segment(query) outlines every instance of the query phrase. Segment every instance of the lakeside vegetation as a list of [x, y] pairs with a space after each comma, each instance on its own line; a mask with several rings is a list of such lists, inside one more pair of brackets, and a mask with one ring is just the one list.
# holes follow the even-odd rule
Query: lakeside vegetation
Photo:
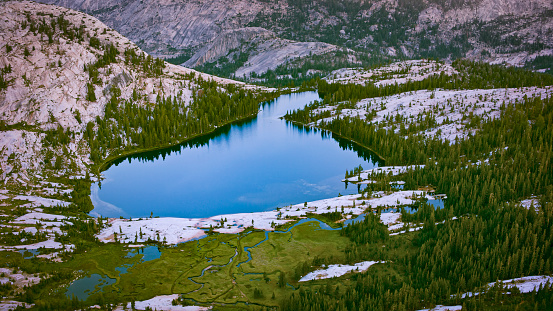
[[[350, 238], [356, 245], [349, 253], [360, 254], [359, 260], [393, 260], [392, 272], [384, 276], [375, 276], [369, 273], [351, 276], [356, 286], [342, 293], [318, 291], [300, 291], [281, 301], [281, 310], [346, 310], [359, 309], [382, 310], [412, 310], [437, 304], [463, 304], [463, 310], [497, 309], [506, 310], [524, 310], [545, 309], [553, 304], [553, 293], [550, 286], [530, 294], [497, 295], [503, 290], [499, 287], [490, 289], [486, 294], [462, 299], [459, 294], [470, 292], [498, 279], [507, 279], [530, 275], [549, 275], [553, 273], [553, 251], [550, 246], [553, 241], [553, 170], [550, 162], [553, 155], [553, 98], [526, 98], [521, 102], [502, 106], [500, 118], [493, 119], [480, 119], [474, 122], [477, 131], [466, 139], [451, 143], [410, 133], [406, 136], [382, 129], [387, 124], [373, 124], [354, 117], [344, 117], [318, 123], [320, 127], [361, 143], [380, 152], [386, 159], [386, 165], [425, 164], [425, 167], [401, 176], [407, 190], [432, 184], [438, 193], [446, 193], [448, 198], [444, 209], [422, 208], [412, 215], [403, 212], [404, 221], [424, 222], [424, 228], [413, 234], [410, 242], [400, 247], [411, 250], [392, 257], [388, 255], [391, 243], [383, 243], [373, 235], [380, 231], [378, 222], [363, 222], [357, 225], [365, 227], [357, 230], [373, 237], [367, 241], [359, 233]], [[514, 87], [551, 85], [551, 77], [530, 72], [480, 64], [473, 64], [463, 61], [453, 65], [466, 71], [468, 75], [456, 78], [434, 77], [409, 85], [376, 88], [322, 83], [326, 103], [389, 95], [420, 89], [470, 89], [475, 87]], [[287, 116], [291, 120], [308, 123], [326, 117], [312, 112], [322, 104], [315, 104], [302, 111], [298, 111]], [[537, 209], [521, 207], [518, 202], [529, 197], [539, 197]], [[365, 255], [381, 244], [387, 246], [369, 258]]]
[[[57, 263], [38, 258], [24, 259], [24, 254], [3, 251], [0, 265], [43, 276], [41, 281], [19, 293], [9, 286], [0, 288], [4, 294], [35, 305], [38, 310], [72, 310], [96, 304], [109, 311], [116, 304], [124, 304], [170, 293], [181, 294], [174, 304], [214, 305], [216, 309], [345, 310], [415, 310], [440, 304], [462, 304], [468, 310], [499, 308], [529, 310], [551, 306], [551, 286], [534, 293], [504, 295], [506, 288], [495, 287], [476, 297], [462, 299], [459, 294], [475, 291], [489, 282], [522, 276], [553, 273], [552, 227], [553, 173], [549, 160], [553, 157], [553, 98], [527, 98], [516, 104], [502, 106], [499, 119], [475, 119], [469, 122], [477, 131], [467, 139], [453, 144], [415, 134], [423, 128], [434, 126], [432, 122], [397, 133], [381, 128], [389, 124], [370, 124], [355, 117], [339, 118], [318, 126], [379, 152], [392, 165], [425, 164], [424, 168], [400, 176], [408, 190], [430, 185], [448, 196], [445, 209], [436, 209], [422, 204], [413, 215], [403, 212], [403, 221], [422, 224], [423, 230], [392, 236], [380, 221], [379, 213], [368, 213], [363, 221], [335, 231], [321, 230], [316, 223], [302, 224], [285, 233], [248, 230], [239, 234], [211, 234], [206, 238], [170, 247], [159, 241], [148, 241], [162, 252], [159, 259], [141, 261], [141, 255], [129, 256], [130, 248], [119, 243], [101, 244], [95, 236], [107, 223], [107, 219], [82, 217], [93, 208], [90, 199], [90, 177], [63, 181], [74, 189], [67, 199], [73, 205], [45, 208], [44, 212], [56, 212], [80, 216], [60, 228], [66, 233], [55, 237], [57, 242], [76, 245], [74, 251], [59, 254], [66, 261]], [[229, 123], [256, 114], [259, 102], [270, 98], [276, 94], [255, 94], [191, 75], [183, 78], [183, 84], [194, 85], [192, 104], [186, 105], [177, 97], [158, 95], [153, 104], [137, 89], [130, 100], [122, 100], [117, 86], [110, 87], [111, 99], [105, 109], [105, 116], [87, 124], [85, 135], [96, 167], [125, 155], [172, 145], [212, 131]], [[362, 98], [393, 95], [423, 89], [470, 89], [476, 86], [491, 88], [552, 85], [553, 81], [546, 75], [462, 61], [453, 64], [462, 74], [451, 77], [439, 75], [417, 82], [382, 87], [330, 84], [322, 80], [312, 80], [325, 99], [286, 117], [305, 124], [325, 118], [327, 114], [314, 115], [313, 110], [336, 103], [339, 109], [346, 109]], [[303, 275], [330, 264], [352, 264], [364, 260], [386, 261], [373, 267], [366, 273], [356, 273], [333, 279], [298, 282]], [[119, 58], [155, 75], [161, 74], [162, 63], [125, 52], [122, 57], [107, 46], [104, 61], [88, 65], [91, 87], [99, 83], [94, 71]], [[66, 287], [75, 279], [96, 273], [116, 281], [92, 292], [85, 302], [66, 295]], [[45, 146], [64, 148], [75, 133], [58, 128], [45, 133]], [[29, 243], [45, 240], [44, 233], [3, 236], [4, 245], [14, 245], [23, 238]], [[538, 211], [519, 207], [514, 203], [533, 195], [541, 199]], [[343, 214], [337, 211], [315, 216], [337, 229]], [[60, 156], [49, 159], [50, 170], [61, 168]], [[380, 185], [365, 188], [364, 197]], [[360, 174], [361, 169], [356, 167], [350, 175]], [[473, 165], [476, 161], [486, 159], [486, 164]], [[95, 100], [89, 92], [89, 101]]]
[[[334, 230], [326, 230], [316, 221], [297, 224], [298, 216], [284, 216], [295, 221], [279, 226], [272, 222], [273, 233], [242, 225], [231, 228], [226, 219], [215, 222], [223, 233], [239, 228], [245, 230], [236, 234], [216, 233], [213, 226], [197, 229], [198, 239], [168, 246], [156, 227], [140, 246], [121, 243], [123, 231], [134, 220], [117, 220], [90, 216], [92, 176], [123, 157], [187, 142], [201, 144], [201, 136], [257, 114], [259, 104], [280, 94], [251, 91], [205, 79], [195, 74], [176, 76], [182, 90], [177, 96], [167, 96], [163, 90], [164, 62], [132, 49], [117, 49], [118, 43], [102, 42], [82, 25], [74, 28], [64, 17], [31, 19], [29, 14], [22, 22], [43, 41], [53, 45], [60, 36], [91, 46], [98, 60], [85, 65], [86, 86], [79, 98], [90, 104], [97, 100], [97, 89], [110, 99], [100, 117], [84, 125], [79, 112], [70, 112], [86, 130], [73, 132], [50, 115], [46, 129], [23, 122], [10, 125], [0, 122], [0, 130], [24, 130], [26, 135], [39, 134], [44, 160], [36, 184], [21, 176], [14, 188], [2, 189], [0, 241], [3, 249], [0, 253], [0, 292], [4, 300], [11, 299], [28, 304], [35, 310], [115, 309], [158, 296], [176, 294], [174, 305], [201, 305], [223, 310], [417, 310], [441, 304], [462, 305], [464, 310], [548, 310], [553, 306], [552, 283], [527, 294], [499, 283], [486, 289], [488, 283], [530, 275], [553, 275], [553, 97], [530, 97], [500, 105], [497, 119], [465, 112], [464, 128], [471, 133], [464, 138], [450, 142], [420, 133], [437, 126], [436, 114], [424, 111], [411, 123], [399, 117], [371, 123], [376, 113], [366, 114], [367, 118], [338, 116], [362, 99], [403, 94], [419, 90], [463, 90], [553, 85], [552, 75], [459, 60], [452, 65], [460, 74], [431, 76], [421, 81], [383, 86], [328, 83], [320, 79], [306, 80], [308, 67], [318, 65], [322, 71], [346, 64], [340, 54], [333, 64], [325, 64], [325, 57], [300, 60], [314, 62], [295, 70], [282, 66], [264, 77], [272, 84], [317, 88], [324, 99], [298, 111], [291, 112], [285, 117], [307, 130], [312, 123], [343, 138], [339, 144], [356, 150], [360, 145], [377, 151], [388, 165], [413, 165], [401, 175], [369, 175], [376, 183], [358, 189], [362, 196], [357, 201], [358, 206], [368, 206], [364, 200], [396, 191], [389, 183], [403, 181], [405, 189], [431, 189], [447, 195], [444, 208], [436, 208], [417, 195], [412, 206], [399, 206], [403, 228], [392, 229], [382, 223], [383, 205], [367, 211], [363, 221], [343, 226], [344, 218], [354, 216], [337, 207], [322, 214], [310, 214], [322, 206], [305, 207], [306, 216], [321, 220]], [[105, 79], [114, 64], [129, 66], [136, 74], [154, 78], [154, 91], [148, 94], [137, 86], [130, 99], [123, 99], [118, 84]], [[362, 273], [352, 273], [334, 278], [299, 282], [304, 275], [333, 265], [352, 264], [368, 260], [381, 262]], [[404, 30], [399, 26], [392, 29], [376, 28], [374, 34], [375, 41], [396, 44], [406, 39]], [[0, 91], [14, 84], [11, 65], [0, 70]], [[341, 3], [331, 0], [324, 4], [331, 10], [355, 11], [352, 1]], [[401, 11], [389, 16], [376, 10], [373, 20], [384, 23], [403, 18]], [[74, 161], [80, 147], [93, 162], [80, 170]], [[307, 1], [291, 2], [290, 17], [303, 16]], [[97, 235], [108, 226], [114, 229], [108, 243], [101, 242]], [[43, 206], [36, 199], [53, 199], [71, 204]], [[527, 66], [538, 69], [551, 59], [543, 56]], [[138, 226], [132, 234], [136, 245], [146, 227]], [[362, 166], [346, 172], [346, 178], [362, 175]], [[75, 289], [72, 285], [77, 280], [89, 282], [88, 289]], [[217, 69], [234, 70], [237, 64], [217, 64]], [[334, 36], [338, 29], [323, 33], [330, 40], [344, 40]], [[17, 175], [17, 164], [11, 156], [6, 161]], [[438, 45], [434, 52], [446, 55], [451, 51]], [[34, 47], [22, 50], [24, 57], [31, 57]], [[183, 92], [191, 91], [191, 102], [183, 100]], [[531, 206], [520, 206], [524, 199], [534, 199]], [[304, 21], [295, 18], [292, 27], [300, 27]], [[361, 31], [371, 25], [353, 24]], [[487, 42], [498, 44], [489, 32]], [[246, 57], [237, 53], [236, 60], [242, 62]], [[53, 62], [51, 68], [62, 67], [61, 62]], [[322, 121], [337, 112], [338, 118]], [[30, 247], [26, 250], [11, 247], [17, 245]], [[333, 106], [334, 111], [317, 109]], [[6, 44], [6, 54], [13, 48]]]
[[[123, 244], [111, 243], [106, 245], [98, 244], [83, 251], [76, 251], [59, 264], [36, 259], [24, 260], [19, 253], [7, 252], [0, 260], [0, 264], [16, 266], [27, 273], [39, 273], [47, 277], [18, 296], [19, 300], [35, 304], [36, 310], [72, 310], [98, 304], [103, 310], [109, 310], [116, 304], [149, 299], [153, 296], [171, 293], [187, 293], [177, 303], [184, 305], [210, 304], [214, 302], [239, 305], [241, 309], [258, 310], [265, 306], [274, 308], [278, 306], [278, 301], [299, 285], [295, 270], [298, 261], [309, 262], [309, 270], [312, 264], [319, 266], [325, 263], [345, 262], [342, 254], [348, 239], [340, 236], [339, 231], [319, 230], [317, 223], [304, 223], [293, 228], [287, 233], [269, 233], [265, 241], [265, 231], [247, 230], [239, 234], [215, 234], [200, 240], [169, 247], [159, 243], [149, 247], [159, 247], [161, 254], [159, 259], [144, 261], [142, 255]], [[116, 281], [99, 291], [91, 290], [91, 296], [85, 301], [66, 296], [67, 287], [63, 287], [79, 277], [94, 274], [103, 275]], [[248, 261], [247, 247], [255, 247], [250, 250], [252, 259]], [[312, 287], [309, 283], [301, 287]]]

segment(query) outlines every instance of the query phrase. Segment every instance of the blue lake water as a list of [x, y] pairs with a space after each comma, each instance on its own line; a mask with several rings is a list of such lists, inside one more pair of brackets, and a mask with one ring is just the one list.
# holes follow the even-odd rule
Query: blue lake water
[[83, 301], [87, 299], [90, 294], [96, 293], [101, 291], [103, 287], [115, 283], [116, 279], [109, 278], [109, 277], [98, 274], [93, 274], [77, 280], [76, 280], [70, 284], [66, 292], [66, 296], [69, 298], [75, 297]]
[[315, 91], [281, 96], [271, 103], [264, 104], [256, 118], [220, 128], [213, 133], [177, 146], [159, 151], [143, 153], [120, 160], [103, 173], [105, 177], [100, 187], [95, 183], [92, 188], [92, 201], [95, 207], [91, 214], [112, 217], [148, 217], [152, 211], [154, 216], [169, 217], [207, 217], [222, 214], [271, 210], [277, 207], [357, 192], [356, 186], [346, 190], [341, 180], [347, 171], [362, 164], [364, 170], [378, 166], [377, 159], [369, 152], [347, 141], [332, 137], [330, 133], [295, 125], [280, 119], [287, 111], [300, 108], [319, 98]]
[[36, 249], [20, 249], [18, 252], [22, 255], [24, 259], [28, 259], [33, 258], [38, 255], [40, 255], [40, 250]]
[[[66, 296], [69, 298], [76, 297], [80, 300], [86, 300], [88, 296], [94, 293], [101, 292], [104, 287], [115, 283], [116, 279], [111, 278], [107, 276], [103, 276], [99, 274], [93, 274], [89, 276], [86, 276], [71, 283], [66, 292]], [[128, 252], [125, 258], [131, 258], [139, 254], [143, 255], [139, 263], [145, 262], [157, 259], [161, 257], [161, 253], [158, 247], [154, 245], [132, 250]], [[115, 268], [115, 270], [119, 272], [120, 275], [127, 273], [129, 268], [133, 266], [132, 264], [124, 264]]]

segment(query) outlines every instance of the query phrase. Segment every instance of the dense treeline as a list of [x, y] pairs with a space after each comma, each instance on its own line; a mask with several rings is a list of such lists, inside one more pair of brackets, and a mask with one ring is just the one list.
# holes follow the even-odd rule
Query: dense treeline
[[[385, 160], [387, 165], [419, 164], [424, 163], [429, 156], [436, 156], [447, 153], [442, 147], [448, 144], [437, 138], [429, 138], [422, 135], [412, 135], [405, 138], [385, 129], [380, 128], [376, 125], [367, 123], [362, 119], [345, 117], [328, 122], [321, 121], [318, 126], [331, 131], [341, 136], [352, 140], [360, 144], [378, 152]], [[421, 147], [419, 148], [412, 148], [413, 144]]]
[[367, 213], [362, 221], [355, 222], [343, 228], [340, 232], [341, 235], [349, 237], [352, 241], [358, 244], [362, 244], [373, 243], [384, 241], [388, 239], [388, 231], [387, 226], [380, 222], [380, 215], [375, 214], [371, 213]]
[[532, 60], [525, 63], [525, 68], [530, 68], [535, 70], [540, 69], [547, 69], [546, 73], [553, 74], [553, 56], [551, 55], [544, 55], [542, 56], [538, 56]]
[[[482, 120], [478, 132], [464, 140], [451, 144], [418, 136], [404, 138], [391, 131], [387, 132], [356, 118], [337, 119], [320, 126], [376, 150], [386, 158], [386, 164], [426, 164], [425, 168], [412, 171], [401, 177], [407, 189], [415, 189], [420, 186], [433, 185], [438, 192], [448, 194], [445, 209], [436, 210], [423, 202], [414, 214], [402, 213], [403, 220], [423, 223], [425, 228], [413, 234], [413, 240], [389, 239], [386, 246], [406, 243], [402, 248], [412, 250], [391, 256], [389, 246], [376, 251], [373, 245], [379, 239], [365, 239], [364, 235], [375, 236], [376, 224], [371, 222], [364, 229], [361, 223], [355, 232], [349, 229], [353, 246], [347, 249], [349, 260], [376, 260], [384, 258], [394, 261], [390, 265], [396, 273], [353, 275], [354, 286], [344, 291], [299, 291], [281, 303], [282, 310], [414, 310], [440, 303], [463, 304], [467, 310], [479, 310], [498, 303], [499, 289], [493, 289], [480, 298], [462, 299], [456, 295], [474, 290], [490, 282], [530, 275], [547, 275], [553, 272], [553, 167], [553, 98], [525, 98], [522, 102], [501, 107], [501, 118]], [[536, 293], [501, 295], [504, 309], [534, 310], [534, 306], [552, 306], [553, 300], [552, 289], [548, 287]], [[481, 66], [492, 70], [488, 73], [479, 73], [480, 77], [492, 77], [488, 87], [514, 82], [511, 78], [496, 76], [493, 66]], [[539, 198], [538, 209], [520, 207], [515, 203], [534, 195]], [[541, 84], [533, 74], [520, 74], [518, 85]], [[501, 71], [518, 76], [520, 72]]]
[[493, 205], [487, 208], [494, 211], [491, 215], [463, 217], [455, 221], [448, 221], [439, 228], [429, 221], [414, 243], [421, 246], [405, 263], [408, 268], [414, 287], [424, 287], [440, 276], [447, 295], [469, 291], [488, 282], [531, 275], [550, 274], [553, 270], [553, 250], [550, 246], [553, 241], [553, 212], [550, 208], [538, 214], [535, 210], [509, 206]]
[[[354, 84], [330, 83], [324, 80], [316, 79], [316, 83], [319, 94], [324, 99], [322, 103], [318, 103], [314, 105], [309, 105], [302, 109], [289, 112], [285, 117], [288, 120], [304, 123], [310, 123], [330, 116], [329, 110], [316, 113], [312, 111], [330, 103], [338, 103], [338, 111], [345, 108], [353, 108], [354, 104], [361, 99], [379, 97], [384, 97], [409, 92], [421, 90], [447, 89], [447, 90], [470, 89], [511, 88], [553, 85], [553, 75], [537, 73], [517, 68], [492, 65], [464, 60], [455, 60], [452, 65], [460, 73], [449, 76], [442, 73], [433, 75], [420, 81], [413, 81], [409, 80], [403, 84], [380, 85], [376, 86], [370, 82], [364, 85]], [[418, 127], [425, 129], [435, 125], [435, 116], [430, 115], [424, 118], [419, 118]], [[410, 128], [405, 128], [403, 120], [394, 120], [400, 125], [403, 136], [418, 131], [413, 123]], [[374, 115], [368, 115], [369, 119]]]
[[[436, 186], [438, 192], [446, 192], [450, 202], [456, 202], [456, 214], [471, 212], [480, 213], [486, 210], [487, 205], [499, 202], [511, 201], [532, 195], [544, 194], [548, 201], [553, 191], [553, 167], [551, 163], [553, 154], [553, 98], [532, 98], [518, 104], [505, 107], [500, 118], [484, 122], [478, 134], [451, 146], [442, 145], [443, 151], [434, 153], [436, 161], [426, 161], [427, 167], [423, 170], [418, 170], [405, 176], [406, 187], [431, 184]], [[490, 165], [466, 165], [469, 159], [472, 163], [487, 158]], [[473, 195], [479, 192], [483, 195]]]
[[256, 95], [229, 85], [225, 91], [214, 80], [204, 80], [200, 78], [195, 80], [198, 87], [193, 96], [192, 102], [189, 106], [178, 97], [157, 95], [156, 105], [140, 104], [142, 96], [136, 89], [131, 99], [125, 100], [120, 98], [120, 91], [116, 88], [112, 88], [112, 98], [106, 105], [104, 118], [96, 120], [98, 130], [94, 131], [95, 124], [90, 122], [85, 133], [91, 147], [91, 159], [96, 162], [108, 156], [112, 150], [146, 149], [175, 143], [199, 134], [207, 132], [227, 123], [255, 114], [258, 110], [258, 103], [264, 99], [268, 99], [267, 95]]
[[442, 73], [433, 75], [420, 81], [413, 81], [409, 80], [403, 84], [397, 84], [376, 86], [370, 83], [365, 85], [333, 83], [329, 83], [324, 80], [318, 81], [318, 90], [321, 96], [327, 101], [333, 100], [338, 101], [348, 100], [353, 101], [365, 98], [388, 96], [408, 92], [420, 90], [432, 90], [437, 88], [446, 89], [472, 89], [513, 88], [532, 86], [540, 86], [553, 85], [553, 76], [547, 74], [537, 73], [514, 67], [507, 67], [478, 62], [474, 62], [462, 59], [458, 59], [451, 64], [460, 73], [449, 76]]
[[176, 54], [175, 56], [169, 58], [165, 58], [165, 61], [171, 64], [180, 65], [182, 64], [191, 58], [193, 55], [194, 54], [191, 49], [183, 49], [180, 54]]
[[71, 200], [72, 204], [66, 209], [73, 211], [87, 213], [91, 211], [94, 207], [92, 203], [90, 198], [91, 192], [91, 182], [89, 178], [83, 179], [75, 179], [69, 180], [69, 184], [73, 186], [73, 190], [71, 193]]
[[[553, 241], [552, 225], [553, 215], [551, 207], [546, 214], [515, 207], [506, 207], [489, 217], [466, 217], [437, 226], [429, 221], [412, 245], [418, 247], [416, 252], [398, 256], [396, 251], [394, 258], [386, 257], [395, 264], [388, 263], [403, 274], [375, 275], [369, 273], [350, 276], [354, 281], [353, 288], [345, 291], [313, 292], [300, 290], [281, 302], [281, 310], [413, 310], [434, 304], [449, 302], [460, 304], [474, 304], [481, 308], [484, 301], [467, 301], [456, 296], [499, 279], [508, 279], [528, 275], [549, 274], [553, 272], [552, 260], [553, 252], [550, 246]], [[550, 306], [553, 294], [550, 289], [546, 293], [540, 292], [540, 302]], [[353, 235], [355, 244], [378, 243], [383, 240], [365, 241], [359, 238], [362, 234]], [[377, 223], [369, 221], [367, 228], [375, 228]], [[527, 310], [533, 310], [533, 305], [525, 305]], [[361, 259], [379, 259], [374, 257]]]
[[[331, 285], [321, 286], [318, 291], [311, 291], [301, 288], [292, 294], [280, 303], [280, 310], [284, 311], [301, 310], [325, 310], [329, 311], [362, 310], [380, 311], [391, 310], [416, 310], [421, 307], [420, 296], [425, 297], [425, 293], [440, 292], [443, 284], [439, 281], [433, 282], [428, 290], [416, 290], [402, 282], [399, 277], [384, 277], [359, 274], [351, 276], [354, 282], [352, 288], [347, 288]], [[498, 284], [482, 294], [463, 299], [452, 298], [448, 300], [448, 305], [462, 305], [462, 310], [474, 311], [479, 310], [549, 310], [553, 302], [553, 289], [551, 285], [542, 287], [539, 291], [534, 291], [527, 294], [521, 294], [515, 290], [509, 288], [510, 295], [505, 295], [505, 288]], [[429, 293], [426, 297], [431, 300], [436, 297]]]
[[222, 57], [213, 62], [203, 64], [195, 68], [196, 70], [207, 73], [223, 77], [232, 77], [235, 72], [246, 63], [250, 55], [251, 54], [247, 51], [242, 52], [235, 49], [229, 51], [226, 57]]

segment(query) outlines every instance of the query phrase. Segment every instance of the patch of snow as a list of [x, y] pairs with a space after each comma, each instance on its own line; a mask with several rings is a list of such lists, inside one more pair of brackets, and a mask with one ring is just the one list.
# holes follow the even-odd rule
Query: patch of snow
[[30, 201], [32, 206], [38, 207], [39, 206], [51, 207], [54, 206], [66, 206], [70, 205], [70, 203], [63, 201], [55, 199], [44, 198], [35, 196], [28, 196], [20, 195], [13, 198], [16, 200], [23, 200]]
[[[511, 279], [499, 281], [497, 281], [503, 283], [504, 287], [507, 289], [515, 287], [522, 293], [529, 293], [548, 283], [553, 285], [553, 276], [548, 276], [543, 275], [541, 276], [529, 276]], [[479, 293], [468, 292], [461, 295], [461, 298], [465, 298], [475, 296], [481, 294]], [[497, 282], [492, 282], [487, 284], [487, 287], [491, 287], [495, 286]]]
[[521, 206], [527, 209], [529, 209], [532, 207], [537, 211], [538, 211], [540, 206], [539, 199], [535, 198], [531, 198], [529, 199], [523, 200], [520, 202]]
[[371, 266], [377, 263], [383, 263], [380, 261], [365, 261], [351, 265], [342, 265], [338, 264], [334, 265], [330, 265], [324, 269], [317, 270], [309, 273], [305, 276], [300, 279], [299, 282], [303, 282], [308, 281], [322, 279], [333, 278], [338, 277], [351, 272], [362, 272], [367, 270]]
[[65, 245], [59, 242], [54, 241], [55, 240], [51, 239], [48, 240], [32, 244], [24, 245], [8, 246], [4, 246], [0, 247], [0, 251], [12, 250], [33, 249], [47, 248], [48, 249], [61, 249], [63, 248], [67, 250], [70, 250], [75, 246], [71, 245]]
[[450, 306], [436, 305], [434, 308], [430, 309], [422, 309], [417, 311], [458, 311], [462, 310], [462, 306], [458, 305], [454, 306]]
[[[413, 228], [409, 228], [408, 232], [411, 232], [417, 231], [422, 229], [425, 227], [415, 227]], [[404, 230], [404, 231], [395, 232], [388, 235], [393, 236], [401, 234], [406, 233], [407, 231]], [[395, 229], [398, 229], [403, 227], [403, 223], [400, 224], [402, 225], [397, 228], [393, 228]], [[389, 230], [394, 230], [391, 228], [389, 228]]]
[[9, 300], [3, 300], [5, 301], [0, 301], [0, 310], [14, 310], [18, 307], [31, 308], [35, 305], [22, 302]]
[[[136, 219], [131, 220], [116, 218], [110, 219], [107, 226], [97, 236], [102, 242], [114, 242], [116, 238], [121, 243], [143, 243], [149, 240], [164, 242], [168, 244], [175, 244], [192, 240], [201, 237], [206, 234], [205, 230], [212, 228], [215, 232], [232, 234], [241, 232], [250, 227], [263, 230], [273, 230], [277, 226], [289, 222], [298, 217], [306, 217], [307, 213], [320, 214], [339, 211], [347, 215], [359, 215], [370, 209], [381, 207], [392, 207], [414, 203], [412, 198], [416, 196], [423, 196], [426, 192], [409, 190], [407, 191], [399, 191], [387, 194], [381, 191], [374, 194], [378, 197], [369, 199], [363, 198], [359, 195], [348, 195], [282, 207], [276, 210], [263, 212], [230, 214], [220, 215], [207, 218], [175, 218], [171, 217]], [[399, 221], [400, 213], [395, 212], [381, 213], [382, 222], [387, 226], [397, 225], [404, 226]], [[427, 200], [434, 197], [426, 195]]]
[[60, 215], [49, 214], [38, 212], [32, 212], [19, 217], [12, 221], [12, 223], [19, 224], [34, 224], [48, 222], [48, 225], [53, 226], [59, 226], [63, 224], [63, 221], [68, 217]]
[[[517, 287], [521, 293], [528, 293], [538, 289], [541, 286], [545, 285], [546, 283], [553, 284], [553, 276], [527, 276], [518, 278], [505, 280], [501, 281], [507, 288]], [[494, 286], [497, 282], [492, 282], [487, 285], [491, 287]]]
[[[173, 306], [172, 301], [179, 298], [179, 294], [174, 294], [172, 295], [165, 295], [157, 296], [148, 300], [140, 301], [135, 301], [135, 309], [140, 310], [144, 310], [148, 307], [153, 310], [157, 310], [186, 311], [202, 311], [211, 309], [211, 307], [187, 306]], [[127, 309], [131, 309], [131, 303], [127, 303]]]

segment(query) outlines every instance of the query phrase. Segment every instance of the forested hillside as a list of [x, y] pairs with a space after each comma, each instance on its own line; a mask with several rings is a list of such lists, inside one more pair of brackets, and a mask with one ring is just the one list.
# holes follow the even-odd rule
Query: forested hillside
[[[387, 236], [384, 226], [370, 217], [343, 230], [356, 245], [348, 253], [357, 260], [388, 260], [391, 268], [371, 274], [358, 274], [353, 276], [347, 289], [323, 287], [318, 291], [299, 291], [281, 302], [282, 310], [308, 309], [313, 310], [415, 310], [433, 304], [463, 305], [463, 310], [520, 310], [549, 309], [553, 303], [551, 285], [530, 294], [502, 294], [501, 284], [486, 290], [485, 285], [497, 281], [535, 275], [550, 275], [553, 271], [552, 249], [553, 185], [551, 159], [553, 155], [553, 94], [533, 97], [525, 96], [523, 100], [509, 103], [504, 100], [498, 117], [488, 117], [470, 113], [464, 121], [465, 127], [475, 129], [464, 139], [449, 141], [439, 136], [429, 136], [427, 130], [439, 126], [436, 120], [424, 127], [405, 130], [394, 127], [395, 115], [387, 115], [387, 121], [372, 123], [380, 107], [362, 117], [341, 115], [338, 103], [345, 101], [356, 103], [362, 98], [390, 97], [420, 90], [453, 90], [472, 89], [476, 86], [493, 88], [553, 85], [550, 76], [463, 61], [452, 64], [459, 71], [459, 75], [434, 77], [415, 83], [377, 87], [319, 82], [319, 89], [325, 96], [325, 102], [287, 115], [287, 119], [312, 124], [355, 141], [376, 151], [385, 158], [387, 165], [423, 164], [425, 166], [401, 176], [407, 190], [430, 185], [437, 191], [447, 195], [444, 208], [435, 210], [433, 206], [422, 205], [412, 214], [402, 209], [402, 221], [424, 223], [423, 228], [405, 240]], [[523, 207], [518, 203], [527, 198], [537, 198], [534, 205]], [[478, 291], [486, 293], [468, 298], [463, 293]], [[433, 118], [432, 112], [425, 112], [418, 121]], [[366, 100], [343, 108], [365, 107]], [[374, 184], [365, 189], [368, 195], [380, 185]]]
[[[173, 310], [380, 310], [550, 310], [553, 304], [553, 79], [550, 73], [553, 7], [546, 1], [379, 1], [181, 1], [51, 1], [92, 13], [107, 23], [84, 13], [57, 6], [24, 1], [4, 1], [0, 7], [0, 305], [0, 309], [73, 310]], [[250, 131], [258, 122], [282, 122], [283, 129], [335, 144], [338, 152], [347, 151], [372, 167], [353, 166], [335, 180], [340, 187], [333, 196], [280, 204], [266, 211], [212, 214], [202, 218], [157, 217], [155, 213], [168, 207], [154, 202], [148, 216], [107, 218], [92, 212], [100, 188], [110, 182], [101, 172], [126, 160], [161, 158], [187, 144], [209, 144], [209, 133], [226, 135], [236, 121], [254, 119], [260, 108], [268, 109], [277, 94], [316, 89], [321, 97], [298, 110], [291, 110], [281, 119], [252, 120]], [[329, 193], [325, 187], [302, 179], [285, 186], [266, 177], [271, 182], [256, 200], [285, 191]], [[242, 177], [255, 189], [257, 179], [223, 169], [208, 175], [198, 166], [200, 173], [224, 183], [192, 182], [215, 193]], [[241, 77], [260, 84], [300, 88], [272, 89], [221, 78], [166, 62], [162, 58], [191, 59], [201, 71]], [[186, 199], [179, 201], [183, 208], [202, 209]], [[222, 204], [210, 196], [201, 199], [205, 205]], [[168, 193], [182, 191], [183, 185], [176, 181]], [[132, 37], [135, 44], [106, 24]], [[283, 160], [277, 156], [263, 164]], [[247, 201], [237, 193], [236, 201]]]

